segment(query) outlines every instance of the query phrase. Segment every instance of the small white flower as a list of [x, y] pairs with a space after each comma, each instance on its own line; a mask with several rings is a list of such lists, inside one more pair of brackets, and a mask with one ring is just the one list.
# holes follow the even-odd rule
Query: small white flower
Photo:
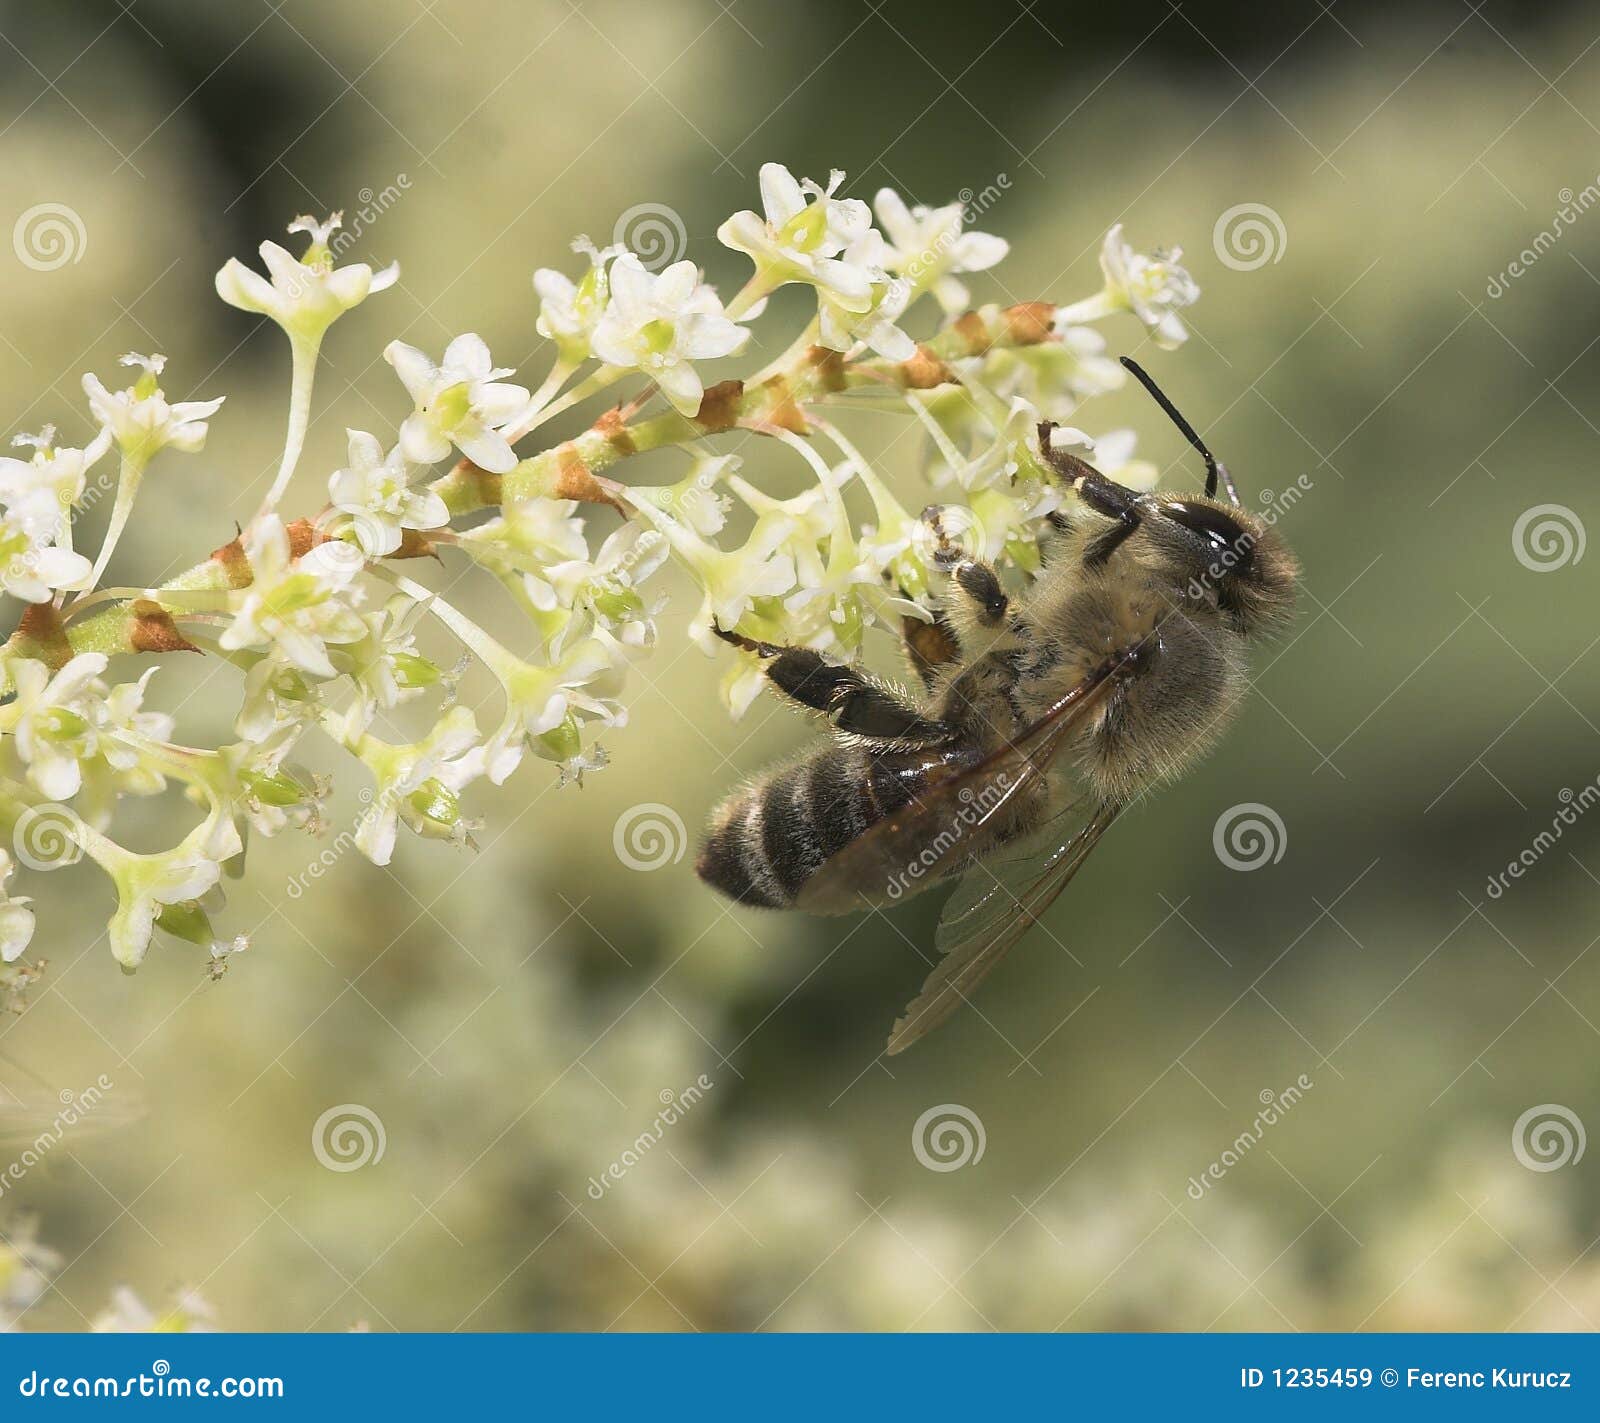
[[563, 650], [551, 664], [534, 664], [497, 647], [484, 660], [501, 684], [507, 702], [502, 722], [474, 755], [493, 784], [501, 784], [516, 769], [527, 750], [565, 765], [574, 773], [604, 762], [583, 756], [579, 723], [586, 718], [617, 726], [625, 724], [627, 714], [616, 699], [622, 688], [624, 650], [620, 643], [601, 630]]
[[242, 847], [244, 831], [251, 828], [270, 838], [289, 826], [300, 828], [316, 823], [327, 788], [323, 781], [285, 770], [284, 761], [297, 744], [304, 727], [283, 723], [259, 742], [243, 741], [219, 747], [215, 783], [218, 802], [234, 822]]
[[703, 382], [691, 363], [738, 353], [747, 344], [751, 332], [727, 319], [716, 293], [700, 281], [698, 270], [691, 261], [676, 262], [658, 274], [649, 272], [635, 254], [625, 252], [610, 267], [611, 299], [590, 338], [595, 356], [607, 364], [626, 369], [637, 369], [652, 379], [681, 414], [694, 415], [702, 401]]
[[327, 643], [351, 643], [366, 635], [367, 628], [351, 604], [357, 591], [347, 588], [358, 567], [347, 546], [334, 542], [319, 545], [294, 561], [287, 532], [277, 514], [258, 515], [243, 535], [243, 548], [252, 572], [252, 583], [241, 591], [241, 601], [232, 621], [218, 640], [227, 651], [270, 645], [298, 669], [317, 677], [333, 677], [337, 673], [328, 656]]
[[97, 680], [108, 664], [105, 654], [82, 653], [72, 658], [52, 676], [44, 663], [33, 659], [18, 659], [10, 667], [15, 698], [0, 711], [0, 723], [10, 734], [16, 753], [26, 766], [28, 781], [51, 801], [64, 801], [76, 795], [82, 784], [81, 762], [96, 753], [105, 687]]
[[683, 478], [673, 484], [652, 486], [630, 485], [626, 494], [630, 503], [650, 502], [653, 506], [667, 511], [703, 536], [710, 537], [722, 531], [730, 501], [718, 491], [718, 484], [741, 467], [741, 458], [735, 454], [712, 455], [701, 454], [693, 457], [689, 471]]
[[282, 726], [302, 727], [316, 718], [321, 704], [318, 695], [299, 669], [275, 653], [260, 658], [246, 673], [242, 703], [235, 721], [235, 732], [247, 741], [258, 742], [268, 739]]
[[721, 243], [754, 259], [762, 289], [770, 290], [789, 281], [811, 284], [839, 304], [864, 313], [872, 303], [871, 277], [838, 255], [870, 229], [872, 216], [866, 204], [858, 199], [837, 199], [833, 195], [844, 181], [843, 171], [833, 170], [826, 190], [809, 180], [797, 182], [787, 167], [767, 162], [759, 171], [764, 217], [748, 210], [733, 214], [717, 231]]
[[1115, 308], [1131, 310], [1149, 329], [1157, 344], [1164, 349], [1175, 349], [1187, 339], [1188, 332], [1177, 312], [1199, 299], [1199, 287], [1180, 262], [1181, 248], [1146, 256], [1135, 251], [1123, 238], [1121, 223], [1108, 230], [1099, 259], [1106, 279], [1106, 295]]
[[794, 530], [791, 521], [782, 517], [759, 520], [745, 544], [739, 549], [724, 552], [695, 533], [693, 529], [647, 503], [638, 506], [638, 512], [665, 536], [678, 557], [704, 593], [702, 604], [690, 622], [690, 635], [704, 647], [715, 647], [712, 626], [733, 629], [758, 598], [782, 596], [796, 585], [795, 557], [785, 548]]
[[[28, 897], [11, 895], [5, 886], [15, 868], [10, 854], [0, 847], [0, 962], [12, 963], [27, 949], [35, 930], [34, 912], [26, 907], [31, 901]], [[5, 1271], [0, 1267], [0, 1285], [3, 1285]]]
[[[1056, 339], [1019, 347], [994, 347], [978, 360], [982, 384], [1004, 399], [1021, 396], [1037, 408], [1045, 419], [1066, 421], [1084, 400], [1123, 388], [1128, 378], [1126, 370], [1106, 353], [1107, 343], [1103, 334], [1089, 326], [1071, 325], [1060, 330]], [[951, 403], [952, 413], [970, 415], [974, 407], [964, 396]]]
[[391, 287], [398, 278], [398, 263], [376, 272], [365, 262], [336, 268], [329, 244], [330, 234], [342, 224], [342, 213], [334, 212], [324, 224], [302, 215], [289, 225], [288, 231], [309, 233], [312, 241], [300, 259], [271, 240], [262, 243], [259, 250], [271, 281], [232, 258], [215, 274], [216, 291], [225, 302], [242, 310], [265, 314], [296, 340], [318, 341], [334, 320], [363, 301], [370, 294]]
[[103, 869], [113, 878], [120, 902], [107, 927], [113, 955], [127, 968], [137, 968], [145, 958], [158, 916], [164, 909], [200, 899], [218, 883], [222, 866], [203, 849], [204, 842], [215, 832], [212, 824], [202, 823], [174, 849], [154, 854], [136, 854], [102, 838], [90, 850]]
[[541, 335], [556, 342], [563, 358], [575, 362], [587, 358], [590, 353], [590, 338], [606, 307], [609, 297], [607, 264], [625, 250], [621, 245], [598, 249], [585, 237], [578, 237], [572, 244], [573, 250], [588, 256], [590, 267], [576, 283], [556, 269], [540, 268], [533, 275], [533, 285], [541, 305], [535, 327]]
[[577, 502], [537, 496], [503, 506], [503, 514], [459, 535], [456, 545], [485, 567], [507, 580], [520, 576], [530, 605], [539, 612], [551, 612], [559, 608], [560, 599], [546, 576], [550, 564], [587, 558], [588, 546], [583, 531], [585, 522], [575, 515]]
[[139, 464], [147, 463], [160, 449], [169, 446], [190, 454], [202, 450], [208, 430], [207, 420], [219, 409], [225, 397], [207, 401], [169, 403], [158, 382], [165, 365], [165, 356], [130, 353], [120, 357], [121, 365], [140, 368], [142, 373], [132, 386], [111, 393], [92, 372], [83, 376], [82, 383], [95, 419], [108, 428], [125, 457]]
[[908, 305], [914, 290], [909, 280], [892, 276], [885, 266], [890, 254], [881, 234], [875, 228], [858, 237], [844, 255], [853, 268], [867, 278], [869, 289], [865, 302], [852, 298], [842, 300], [827, 289], [819, 289], [820, 344], [843, 352], [860, 340], [886, 359], [900, 362], [912, 358], [917, 346], [895, 323]]
[[415, 412], [405, 420], [400, 433], [400, 446], [407, 458], [418, 464], [434, 464], [448, 456], [452, 445], [482, 469], [503, 474], [516, 467], [517, 457], [501, 431], [525, 413], [531, 397], [526, 387], [499, 381], [512, 370], [493, 367], [489, 349], [480, 337], [470, 332], [452, 339], [437, 367], [421, 350], [396, 340], [383, 351], [415, 402]]
[[450, 521], [449, 508], [436, 492], [410, 484], [414, 468], [407, 461], [398, 445], [386, 455], [377, 439], [364, 431], [348, 430], [348, 465], [331, 474], [328, 487], [331, 505], [349, 518], [331, 520], [327, 531], [340, 536], [347, 533], [369, 558], [387, 555], [400, 547], [405, 529], [421, 531], [442, 527]]
[[82, 499], [86, 484], [87, 472], [109, 448], [112, 434], [104, 427], [87, 448], [55, 447], [55, 426], [46, 425], [39, 434], [19, 434], [12, 439], [13, 446], [34, 448], [34, 453], [28, 461], [10, 457], [0, 458], [0, 499], [10, 504], [31, 502], [36, 495], [48, 495], [62, 515]]
[[418, 834], [465, 840], [467, 825], [461, 818], [457, 793], [480, 768], [466, 758], [479, 739], [472, 711], [462, 706], [451, 708], [420, 742], [397, 746], [364, 734], [351, 748], [374, 773], [377, 783], [371, 804], [363, 814], [354, 837], [356, 845], [375, 865], [389, 864], [402, 818]]
[[399, 594], [379, 610], [363, 615], [367, 636], [331, 651], [337, 667], [352, 678], [362, 703], [358, 723], [364, 731], [379, 711], [390, 709], [421, 694], [424, 689], [447, 681], [441, 668], [415, 650], [415, 628], [428, 605]]
[[607, 629], [626, 646], [641, 647], [653, 645], [657, 634], [652, 619], [665, 603], [665, 597], [647, 602], [638, 591], [638, 586], [669, 557], [670, 547], [662, 534], [630, 521], [607, 537], [593, 561], [582, 559], [549, 566], [546, 574], [562, 605], [575, 610], [592, 622]]
[[977, 232], [963, 232], [964, 212], [960, 202], [936, 208], [920, 205], [909, 208], [895, 190], [885, 187], [875, 196], [874, 209], [891, 246], [889, 269], [911, 280], [917, 289], [930, 289], [947, 314], [958, 314], [970, 304], [970, 292], [955, 274], [984, 271], [997, 265], [1009, 252], [1009, 244], [999, 237]]
[[0, 512], [0, 585], [6, 593], [28, 603], [48, 602], [56, 591], [83, 588], [91, 577], [93, 569], [86, 557], [52, 543], [63, 529], [62, 508], [54, 495], [42, 489], [33, 489]]

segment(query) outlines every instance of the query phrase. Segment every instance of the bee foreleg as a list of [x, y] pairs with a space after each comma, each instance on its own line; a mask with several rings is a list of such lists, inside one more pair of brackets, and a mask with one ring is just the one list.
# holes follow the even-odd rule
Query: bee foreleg
[[871, 739], [907, 741], [926, 744], [947, 741], [953, 732], [944, 722], [929, 717], [890, 690], [851, 667], [831, 663], [813, 649], [760, 642], [718, 629], [718, 635], [738, 646], [771, 659], [766, 666], [767, 677], [777, 689], [802, 706], [823, 713], [839, 731]]

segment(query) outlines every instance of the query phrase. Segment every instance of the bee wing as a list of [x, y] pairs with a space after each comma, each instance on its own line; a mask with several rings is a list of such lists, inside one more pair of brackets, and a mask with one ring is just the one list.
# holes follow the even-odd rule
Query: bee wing
[[1049, 823], [1043, 849], [1037, 848], [1004, 859], [976, 859], [941, 916], [935, 944], [942, 955], [888, 1038], [887, 1052], [895, 1056], [943, 1023], [1008, 951], [1032, 927], [1065, 888], [1119, 812], [1120, 805], [1083, 796]]
[[812, 912], [841, 912], [891, 901], [890, 887], [910, 874], [929, 883], [957, 871], [969, 856], [975, 837], [1024, 790], [1040, 781], [1070, 734], [1102, 701], [1130, 669], [1151, 633], [1098, 666], [1009, 743], [969, 768], [949, 773], [899, 811], [878, 822], [825, 861], [797, 895], [796, 908]]

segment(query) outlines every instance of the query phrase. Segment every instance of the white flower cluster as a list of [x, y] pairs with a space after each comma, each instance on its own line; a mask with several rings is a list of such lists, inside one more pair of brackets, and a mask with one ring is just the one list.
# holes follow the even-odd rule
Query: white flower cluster
[[[326, 784], [295, 767], [301, 737], [323, 733], [361, 762], [374, 787], [355, 841], [379, 865], [393, 856], [399, 831], [471, 844], [462, 795], [479, 777], [500, 784], [530, 756], [553, 762], [566, 782], [606, 763], [595, 732], [624, 723], [628, 662], [654, 645], [664, 599], [642, 587], [670, 556], [700, 592], [688, 630], [710, 651], [714, 627], [860, 658], [867, 629], [891, 618], [931, 616], [938, 591], [927, 518], [914, 515], [819, 405], [892, 407], [927, 432], [925, 476], [961, 513], [955, 524], [986, 555], [1032, 572], [1039, 528], [1064, 495], [1044, 474], [1032, 432], [1124, 379], [1088, 322], [1128, 310], [1165, 345], [1183, 339], [1180, 312], [1198, 292], [1175, 258], [1138, 255], [1114, 228], [1105, 241], [1103, 291], [1072, 306], [969, 307], [963, 276], [993, 268], [1008, 252], [1002, 239], [967, 230], [963, 207], [910, 205], [886, 188], [869, 205], [842, 195], [843, 173], [820, 186], [772, 163], [760, 170], [761, 211], [737, 212], [717, 229], [722, 244], [751, 258], [755, 271], [726, 306], [690, 260], [651, 272], [637, 254], [578, 241], [584, 272], [536, 271], [537, 327], [554, 353], [543, 381], [520, 384], [477, 334], [457, 335], [438, 358], [397, 340], [383, 349], [408, 398], [390, 435], [350, 429], [345, 464], [324, 474], [327, 503], [310, 519], [280, 512], [302, 458], [320, 346], [336, 320], [399, 280], [397, 266], [336, 265], [330, 240], [340, 216], [290, 224], [310, 240], [300, 257], [271, 241], [260, 246], [266, 276], [233, 259], [215, 277], [222, 300], [283, 330], [292, 367], [284, 453], [266, 497], [234, 541], [160, 588], [101, 586], [143, 480], [159, 453], [199, 451], [222, 399], [169, 400], [161, 355], [123, 357], [138, 375], [120, 391], [84, 376], [93, 435], [82, 448], [57, 447], [54, 429], [18, 439], [32, 457], [0, 460], [0, 583], [24, 613], [0, 653], [0, 818], [12, 841], [0, 854], [0, 955], [18, 962], [34, 934], [31, 898], [8, 893], [11, 877], [87, 856], [114, 881], [111, 949], [124, 968], [142, 962], [156, 929], [207, 949], [212, 969], [244, 945], [213, 930], [223, 868], [243, 854], [250, 834], [322, 828]], [[197, 650], [235, 665], [241, 692], [231, 740], [212, 747], [184, 744], [172, 716], [144, 708], [155, 666], [118, 681], [125, 660]], [[498, 582], [526, 617], [522, 646], [510, 647], [395, 564], [424, 555], [463, 561]], [[812, 288], [816, 312], [780, 359], [747, 381], [708, 382], [705, 365], [743, 352], [772, 291], [790, 283]], [[166, 852], [133, 852], [113, 837], [121, 797], [158, 795], [174, 783], [203, 814]], [[808, 487], [785, 500], [767, 494], [707, 442], [732, 428], [767, 436], [805, 462]], [[546, 421], [631, 374], [643, 386], [577, 437], [523, 453], [516, 448]], [[118, 455], [111, 512], [94, 562], [73, 548], [74, 520], [99, 500], [88, 474], [114, 448]], [[604, 472], [625, 459], [669, 447], [688, 456], [687, 472], [668, 484], [617, 483]], [[454, 664], [465, 652], [499, 683], [498, 708], [486, 717], [457, 702]], [[1124, 481], [1149, 482], [1124, 431], [1087, 444]], [[763, 686], [757, 662], [731, 653], [723, 693], [737, 715]], [[584, 504], [621, 525], [592, 547]], [[910, 317], [926, 295], [935, 319], [918, 343]], [[436, 632], [457, 646], [448, 657], [426, 650]]]

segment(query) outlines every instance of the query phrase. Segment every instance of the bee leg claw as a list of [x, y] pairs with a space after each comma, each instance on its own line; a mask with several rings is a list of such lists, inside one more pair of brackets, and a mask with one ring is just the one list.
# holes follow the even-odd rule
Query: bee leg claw
[[715, 636], [735, 647], [765, 657], [775, 657], [785, 650], [778, 645], [750, 638], [729, 629], [725, 629], [713, 621], [712, 630]]

